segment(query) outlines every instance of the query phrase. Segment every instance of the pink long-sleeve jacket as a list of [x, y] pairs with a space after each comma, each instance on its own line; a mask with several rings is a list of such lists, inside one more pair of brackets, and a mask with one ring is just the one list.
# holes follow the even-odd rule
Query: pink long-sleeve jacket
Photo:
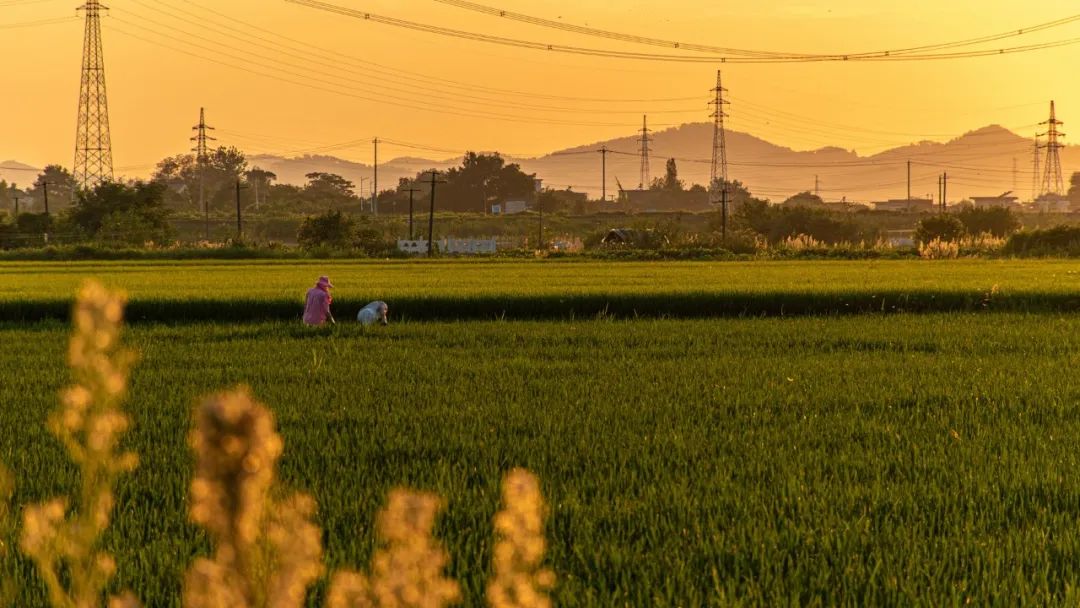
[[323, 325], [330, 317], [330, 306], [332, 302], [332, 297], [328, 291], [320, 287], [316, 286], [311, 289], [307, 292], [303, 320], [305, 324], [314, 326]]

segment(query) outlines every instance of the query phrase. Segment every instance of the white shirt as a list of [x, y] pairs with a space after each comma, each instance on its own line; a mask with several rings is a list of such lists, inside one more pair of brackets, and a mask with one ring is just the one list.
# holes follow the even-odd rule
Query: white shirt
[[364, 325], [370, 325], [376, 323], [388, 324], [386, 316], [388, 311], [388, 307], [386, 303], [381, 301], [376, 301], [369, 304], [359, 311], [357, 316], [357, 320]]

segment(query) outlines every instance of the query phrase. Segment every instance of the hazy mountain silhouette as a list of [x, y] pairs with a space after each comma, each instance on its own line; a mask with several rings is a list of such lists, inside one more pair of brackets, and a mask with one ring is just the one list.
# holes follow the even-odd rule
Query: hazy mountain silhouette
[[[991, 196], [1014, 190], [1023, 200], [1030, 198], [1032, 186], [1033, 141], [994, 124], [964, 134], [947, 142], [922, 141], [867, 156], [832, 146], [810, 151], [797, 151], [736, 130], [727, 133], [730, 178], [745, 182], [756, 195], [780, 201], [797, 192], [814, 189], [816, 175], [825, 200], [865, 202], [907, 196], [907, 162], [912, 160], [912, 194], [937, 196], [937, 179], [943, 173], [949, 173], [949, 200], [957, 200], [973, 196]], [[608, 196], [617, 194], [616, 179], [627, 189], [636, 188], [640, 181], [639, 140], [633, 135], [569, 148], [534, 158], [507, 157], [509, 161], [519, 163], [526, 172], [538, 174], [548, 187], [585, 191], [595, 198], [601, 195], [601, 146], [613, 151], [607, 155]], [[666, 159], [676, 157], [680, 175], [687, 185], [708, 182], [712, 149], [712, 124], [695, 122], [655, 133], [651, 145], [651, 177], [662, 176]], [[276, 173], [280, 182], [301, 185], [306, 182], [305, 174], [313, 172], [337, 173], [356, 183], [359, 193], [362, 179], [365, 194], [370, 191], [371, 165], [328, 156], [283, 157], [271, 155], [249, 156], [250, 164]], [[400, 178], [413, 178], [418, 172], [433, 168], [442, 170], [460, 164], [461, 158], [432, 159], [400, 156], [379, 165], [379, 186], [382, 191], [394, 187]], [[1061, 153], [1066, 186], [1072, 170], [1080, 170], [1080, 147], [1066, 147]], [[36, 179], [37, 172], [0, 169], [0, 178], [26, 187]], [[9, 160], [0, 166], [22, 168], [33, 167]]]
[[[947, 142], [922, 141], [867, 156], [832, 146], [810, 151], [797, 151], [736, 130], [727, 132], [730, 177], [748, 184], [754, 193], [777, 201], [801, 191], [814, 189], [816, 175], [825, 200], [873, 201], [907, 196], [907, 161], [912, 161], [912, 194], [936, 196], [938, 175], [949, 173], [949, 200], [1000, 194], [1014, 189], [1013, 160], [1016, 164], [1016, 193], [1029, 199], [1032, 185], [1033, 141], [994, 124], [965, 134]], [[594, 197], [601, 195], [601, 146], [613, 151], [607, 155], [608, 196], [617, 194], [616, 178], [627, 189], [636, 188], [640, 181], [639, 141], [634, 135], [565, 149], [535, 158], [507, 158], [543, 178], [546, 186], [589, 192]], [[651, 145], [651, 177], [662, 175], [667, 158], [676, 157], [681, 177], [688, 184], [708, 182], [712, 149], [712, 124], [693, 123], [655, 133]], [[304, 174], [313, 171], [337, 172], [358, 183], [372, 174], [372, 166], [329, 157], [288, 159], [272, 156], [256, 156], [250, 161], [276, 173], [282, 182], [303, 184]], [[379, 166], [380, 190], [393, 186], [400, 177], [412, 177], [419, 171], [431, 168], [444, 169], [459, 163], [461, 158], [436, 160], [408, 157], [393, 159]], [[1080, 148], [1068, 147], [1061, 152], [1066, 182], [1072, 170], [1080, 168]]]
[[0, 179], [6, 182], [10, 185], [14, 183], [21, 188], [31, 186], [37, 178], [40, 172], [39, 168], [12, 160], [0, 161]]

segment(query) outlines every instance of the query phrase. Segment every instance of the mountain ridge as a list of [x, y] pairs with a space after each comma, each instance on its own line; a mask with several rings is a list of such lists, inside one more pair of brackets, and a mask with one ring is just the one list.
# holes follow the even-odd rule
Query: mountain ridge
[[[936, 197], [939, 176], [949, 174], [949, 200], [1014, 192], [1025, 200], [1032, 196], [1033, 141], [994, 123], [968, 131], [947, 141], [920, 140], [864, 156], [837, 146], [825, 146], [810, 150], [796, 150], [738, 130], [727, 131], [729, 177], [747, 185], [757, 195], [777, 202], [797, 193], [818, 188], [823, 198], [832, 201], [866, 202], [907, 197], [907, 170], [911, 162], [911, 195]], [[503, 156], [529, 173], [536, 173], [548, 187], [588, 192], [591, 197], [599, 198], [603, 190], [600, 148], [609, 148], [606, 165], [608, 197], [616, 195], [620, 184], [629, 190], [640, 185], [640, 139], [630, 135], [559, 149], [536, 157]], [[711, 165], [713, 127], [711, 123], [689, 123], [655, 132], [650, 143], [650, 178], [663, 175], [667, 159], [675, 157], [681, 179], [688, 184], [707, 184]], [[290, 158], [271, 154], [250, 154], [248, 164], [276, 173], [280, 182], [300, 185], [306, 182], [305, 175], [312, 172], [337, 173], [357, 184], [357, 191], [369, 196], [373, 166], [329, 155], [308, 155]], [[393, 188], [401, 178], [413, 178], [420, 172], [431, 169], [445, 170], [460, 164], [462, 156], [433, 159], [408, 154], [379, 164], [379, 189]], [[37, 178], [32, 167], [12, 160], [0, 164], [0, 179], [25, 185]], [[1080, 170], [1080, 147], [1064, 147], [1061, 153], [1066, 184], [1073, 170]], [[7, 166], [23, 170], [4, 170]]]

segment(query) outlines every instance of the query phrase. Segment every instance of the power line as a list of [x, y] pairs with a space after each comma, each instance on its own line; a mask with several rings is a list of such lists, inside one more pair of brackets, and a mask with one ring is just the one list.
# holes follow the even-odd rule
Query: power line
[[680, 55], [632, 52], [564, 45], [532, 41], [461, 30], [378, 15], [370, 12], [355, 10], [316, 0], [285, 0], [292, 3], [327, 12], [371, 22], [442, 36], [526, 49], [618, 59], [656, 61], [682, 63], [733, 63], [746, 64], [869, 61], [917, 61], [971, 58], [1002, 55], [1061, 47], [1080, 43], [1080, 37], [1012, 47], [947, 53], [898, 54], [882, 53], [843, 55], [770, 56]]
[[[656, 103], [690, 101], [697, 101], [696, 96], [657, 98], [622, 98], [574, 96], [556, 95], [549, 93], [492, 87], [449, 79], [377, 63], [333, 50], [320, 47], [309, 42], [295, 39], [220, 12], [193, 1], [187, 1], [184, 6], [192, 6], [254, 30], [271, 35], [278, 39], [293, 43], [293, 45], [282, 45], [279, 41], [274, 44], [305, 52], [315, 51], [333, 57], [335, 61], [345, 60], [356, 65], [363, 65], [368, 71], [375, 67], [377, 72], [394, 76], [407, 75], [410, 80], [418, 80], [467, 91], [483, 91], [503, 95], [517, 96], [535, 99], [597, 103]], [[205, 22], [205, 15], [198, 15], [174, 6], [175, 10], [196, 16]], [[237, 32], [242, 30], [227, 26], [222, 26]], [[246, 34], [251, 37], [267, 38]]]
[[[438, 100], [452, 103], [472, 99], [476, 104], [505, 109], [530, 109], [549, 112], [595, 114], [636, 114], [640, 110], [623, 110], [607, 108], [579, 108], [528, 103], [481, 95], [473, 91], [468, 92], [439, 90], [428, 85], [415, 83], [397, 74], [365, 67], [362, 72], [337, 60], [326, 59], [303, 49], [291, 48], [283, 49], [280, 45], [264, 37], [253, 35], [233, 27], [220, 26], [253, 40], [244, 40], [239, 42], [286, 56], [288, 61], [261, 54], [193, 32], [187, 31], [136, 13], [130, 13], [139, 17], [142, 22], [168, 28], [189, 38], [200, 40], [267, 61], [335, 79], [341, 79], [358, 84], [366, 90], [372, 90], [371, 81], [379, 81], [381, 89], [407, 95], [421, 95], [423, 99]], [[196, 21], [138, 0], [133, 0], [136, 4], [171, 18], [199, 27], [200, 31], [209, 31], [224, 35], [235, 41], [235, 35], [214, 27], [201, 20]], [[677, 109], [657, 109], [655, 113], [672, 114], [690, 114], [700, 110], [694, 108]], [[289, 60], [298, 60], [326, 69], [316, 69], [295, 63]], [[193, 14], [181, 9], [174, 9], [182, 13]]]
[[648, 45], [680, 50], [761, 58], [789, 59], [794, 58], [825, 60], [850, 60], [876, 58], [895, 58], [911, 54], [976, 45], [1025, 35], [1070, 24], [1080, 20], [1080, 14], [1074, 15], [1028, 27], [990, 35], [956, 41], [904, 48], [863, 52], [829, 53], [825, 54], [742, 49], [660, 39], [593, 28], [513, 12], [465, 0], [433, 0], [440, 3], [471, 11], [529, 24], [588, 36], [597, 37], [644, 45]]
[[[358, 93], [353, 91], [369, 91], [370, 87], [354, 86], [312, 77], [302, 72], [289, 71], [239, 57], [143, 26], [114, 16], [113, 20], [150, 33], [155, 36], [167, 38], [200, 49], [208, 51], [217, 55], [212, 57], [164, 43], [156, 38], [150, 38], [114, 27], [114, 31], [126, 36], [223, 66], [287, 83], [381, 104], [402, 107], [441, 114], [511, 122], [571, 126], [610, 127], [627, 127], [627, 123], [599, 122], [581, 122], [553, 119], [525, 117], [510, 114], [490, 113], [479, 114], [449, 107], [445, 104], [428, 104], [408, 98], [386, 95], [377, 96]], [[288, 76], [255, 69], [251, 65], [282, 73]], [[219, 57], [227, 57], [241, 64], [224, 61]]]

